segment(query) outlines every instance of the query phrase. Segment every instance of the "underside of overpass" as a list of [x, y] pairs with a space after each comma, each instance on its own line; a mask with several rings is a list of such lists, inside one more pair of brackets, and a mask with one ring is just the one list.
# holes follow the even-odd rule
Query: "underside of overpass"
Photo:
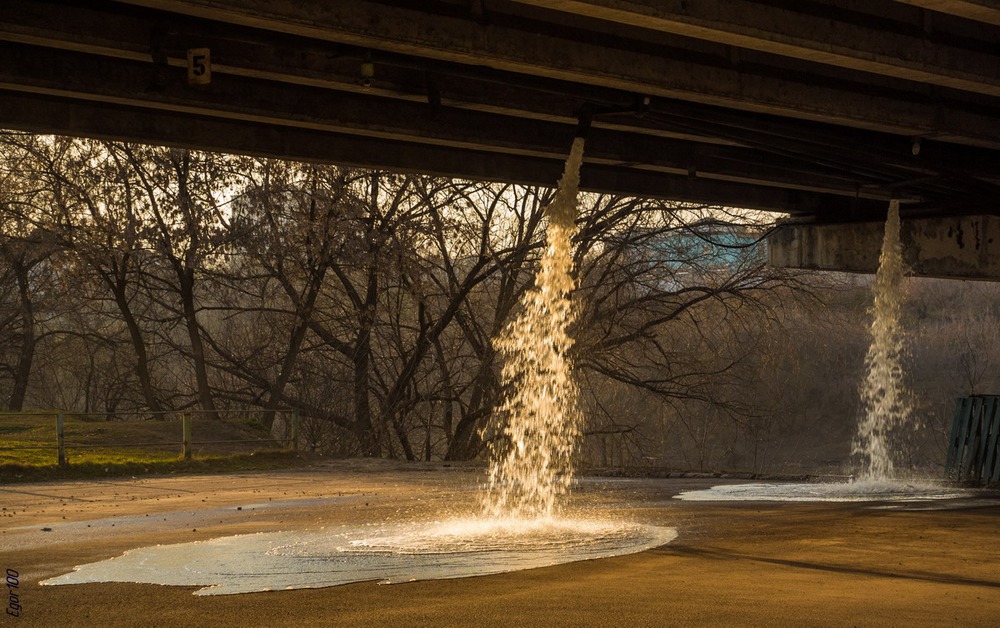
[[1000, 3], [994, 0], [99, 0], [86, 1], [0, 0], [0, 127], [455, 176], [547, 185], [555, 183], [581, 117], [592, 118], [582, 176], [584, 189], [786, 212], [790, 221], [772, 240], [772, 262], [792, 266], [871, 271], [889, 199], [899, 199], [914, 274], [1000, 278], [1000, 229], [996, 225], [1000, 184]]

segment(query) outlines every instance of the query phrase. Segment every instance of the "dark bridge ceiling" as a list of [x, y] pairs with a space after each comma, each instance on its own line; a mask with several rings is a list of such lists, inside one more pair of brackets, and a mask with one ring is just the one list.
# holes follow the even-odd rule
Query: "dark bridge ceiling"
[[[588, 189], [786, 211], [807, 220], [854, 221], [884, 216], [887, 198], [900, 198], [908, 215], [997, 213], [1000, 187], [1000, 2], [989, 0], [201, 0], [54, 1], [0, 0], [0, 127], [158, 143], [289, 158], [548, 185], [555, 183], [582, 110], [597, 111], [589, 137], [582, 182]], [[214, 72], [210, 86], [187, 85], [187, 49], [210, 47]], [[367, 60], [375, 70], [370, 83], [361, 77]]]

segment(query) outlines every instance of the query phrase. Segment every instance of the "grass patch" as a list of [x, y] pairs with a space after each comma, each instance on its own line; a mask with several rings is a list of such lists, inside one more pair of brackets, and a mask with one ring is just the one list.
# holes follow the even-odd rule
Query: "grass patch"
[[53, 479], [74, 479], [155, 474], [213, 472], [284, 468], [301, 464], [302, 460], [297, 454], [282, 450], [283, 444], [271, 437], [266, 428], [253, 418], [239, 417], [223, 420], [194, 420], [192, 426], [192, 460], [181, 460], [182, 427], [179, 418], [152, 420], [107, 420], [102, 416], [64, 414], [64, 437], [68, 466], [57, 466], [56, 414], [0, 414], [0, 482], [23, 482]]
[[291, 468], [305, 464], [304, 458], [296, 452], [286, 451], [260, 451], [256, 452], [222, 455], [212, 455], [182, 461], [176, 454], [168, 458], [153, 458], [145, 456], [119, 457], [109, 454], [72, 462], [64, 468], [52, 463], [41, 465], [12, 463], [8, 462], [0, 463], [0, 484], [19, 482], [32, 482], [53, 480], [88, 479], [129, 476], [229, 472], [253, 470], [269, 470]]

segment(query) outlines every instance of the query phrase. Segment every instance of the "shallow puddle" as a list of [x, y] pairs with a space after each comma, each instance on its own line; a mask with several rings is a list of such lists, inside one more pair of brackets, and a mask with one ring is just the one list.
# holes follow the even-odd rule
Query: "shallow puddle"
[[419, 580], [454, 578], [493, 574], [634, 553], [667, 544], [677, 536], [674, 528], [585, 519], [485, 520], [471, 518], [413, 523], [398, 523], [309, 531], [291, 531], [222, 537], [206, 541], [138, 548], [112, 559], [75, 567], [73, 572], [43, 581], [42, 585], [60, 585], [98, 582], [126, 582], [203, 587], [195, 595], [217, 595], [288, 589], [318, 588], [365, 581], [375, 581], [387, 584]]
[[881, 481], [877, 482], [813, 483], [762, 483], [723, 485], [701, 490], [686, 491], [676, 495], [675, 499], [690, 501], [781, 501], [804, 502], [853, 502], [924, 501], [954, 499], [969, 496], [967, 491], [946, 487], [930, 482]]

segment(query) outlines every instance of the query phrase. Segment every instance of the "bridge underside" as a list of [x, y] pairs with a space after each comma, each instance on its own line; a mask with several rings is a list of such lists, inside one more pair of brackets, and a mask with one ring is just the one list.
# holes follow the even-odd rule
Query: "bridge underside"
[[[584, 189], [787, 212], [801, 236], [815, 225], [862, 223], [878, 229], [890, 198], [900, 198], [904, 220], [996, 215], [1000, 172], [1000, 6], [989, 0], [225, 0], [17, 1], [0, 13], [0, 128], [156, 143], [295, 159], [545, 185], [555, 183], [582, 112], [594, 113], [582, 176]], [[210, 49], [211, 83], [190, 85], [188, 51]]]

